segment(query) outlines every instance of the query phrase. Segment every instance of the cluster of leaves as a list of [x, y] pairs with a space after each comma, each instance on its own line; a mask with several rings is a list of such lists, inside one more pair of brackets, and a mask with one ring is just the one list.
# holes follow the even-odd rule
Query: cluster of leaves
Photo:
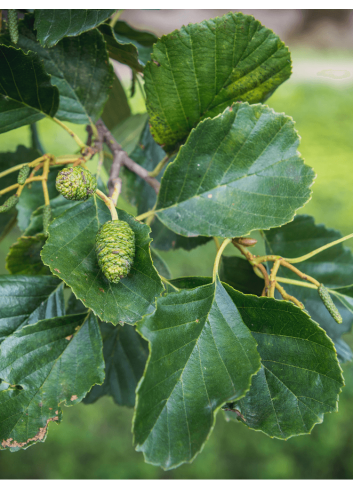
[[[192, 249], [215, 237], [235, 238], [260, 229], [267, 253], [290, 257], [301, 256], [340, 237], [340, 233], [315, 224], [310, 216], [293, 216], [310, 199], [314, 173], [297, 152], [299, 139], [292, 118], [263, 104], [292, 71], [289, 51], [276, 35], [253, 18], [239, 13], [187, 26], [159, 39], [150, 33], [136, 30], [123, 21], [109, 22], [113, 10], [37, 10], [20, 20], [16, 45], [4, 25], [0, 36], [0, 133], [50, 117], [79, 124], [94, 124], [100, 116], [136, 162], [151, 172], [164, 157], [169, 163], [157, 177], [161, 182], [158, 198], [147, 182], [124, 168], [122, 195], [142, 213], [156, 209], [151, 228], [118, 208], [119, 219], [127, 222], [135, 233], [136, 255], [130, 274], [115, 285], [107, 281], [99, 267], [95, 251], [95, 237], [101, 225], [110, 220], [109, 210], [95, 195], [85, 202], [66, 201], [55, 189], [56, 171], [50, 171], [48, 183], [53, 218], [47, 238], [42, 229], [43, 197], [34, 184], [23, 191], [15, 210], [0, 216], [0, 235], [4, 237], [16, 222], [24, 234], [11, 248], [6, 261], [9, 274], [0, 276], [0, 447], [16, 450], [45, 439], [49, 421], [61, 422], [61, 404], [92, 403], [104, 395], [111, 395], [117, 404], [135, 408], [133, 427], [136, 449], [144, 453], [146, 461], [168, 469], [193, 460], [211, 434], [217, 411], [224, 407], [226, 416], [279, 439], [309, 433], [326, 413], [337, 411], [338, 396], [344, 383], [339, 361], [351, 360], [352, 352], [340, 336], [350, 330], [353, 310], [353, 256], [341, 243], [305, 261], [301, 270], [329, 287], [344, 321], [338, 326], [324, 307], [316, 290], [288, 284], [288, 291], [304, 303], [305, 311], [287, 301], [262, 296], [263, 282], [244, 258], [223, 256], [219, 272], [212, 277], [183, 277], [172, 280], [157, 250]], [[148, 115], [132, 115], [123, 89], [108, 58], [127, 64], [144, 82]], [[0, 153], [0, 172], [38, 157], [37, 149], [19, 146], [15, 153]], [[4, 188], [15, 182], [11, 173], [0, 182]], [[288, 280], [297, 277], [287, 268], [280, 275]]]

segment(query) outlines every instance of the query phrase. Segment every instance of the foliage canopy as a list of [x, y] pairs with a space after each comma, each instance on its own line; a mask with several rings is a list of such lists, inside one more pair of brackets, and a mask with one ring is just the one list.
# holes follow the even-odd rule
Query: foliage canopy
[[[340, 362], [351, 360], [353, 354], [341, 336], [351, 330], [353, 306], [353, 257], [339, 232], [316, 224], [311, 216], [295, 214], [310, 200], [315, 174], [298, 152], [300, 138], [291, 117], [263, 104], [291, 74], [291, 54], [279, 37], [251, 16], [235, 13], [184, 27], [158, 39], [154, 34], [132, 28], [112, 10], [38, 10], [20, 14], [18, 25], [13, 10], [0, 29], [0, 133], [29, 125], [33, 147], [19, 145], [15, 153], [0, 153], [0, 239], [17, 223], [23, 234], [11, 247], [5, 263], [9, 274], [0, 277], [0, 448], [17, 450], [45, 440], [50, 422], [62, 422], [61, 404], [93, 403], [109, 394], [118, 405], [134, 407], [133, 431], [136, 450], [143, 452], [146, 461], [168, 470], [195, 459], [213, 430], [216, 413], [221, 410], [227, 418], [281, 440], [308, 433], [330, 413], [338, 410], [338, 398], [344, 383]], [[172, 277], [158, 250], [193, 249], [211, 240], [215, 243], [214, 267], [209, 277]], [[35, 123], [44, 118], [55, 122], [77, 142], [78, 153], [57, 155], [44, 153]], [[132, 71], [131, 96], [138, 88], [146, 96], [147, 115], [132, 115], [127, 98], [109, 58], [128, 65]], [[123, 221], [118, 242], [111, 233], [95, 237], [104, 224], [116, 220]], [[124, 273], [110, 282], [108, 270], [116, 254]], [[253, 231], [259, 231], [265, 255], [252, 254]], [[83, 141], [65, 123], [86, 124], [87, 140]], [[138, 210], [135, 216], [116, 206], [120, 195]], [[238, 255], [222, 256], [226, 246], [234, 246]], [[95, 175], [87, 174], [87, 163], [97, 162]], [[68, 164], [76, 169], [60, 174]], [[129, 264], [123, 261], [128, 245]], [[77, 180], [64, 180], [73, 172]]]

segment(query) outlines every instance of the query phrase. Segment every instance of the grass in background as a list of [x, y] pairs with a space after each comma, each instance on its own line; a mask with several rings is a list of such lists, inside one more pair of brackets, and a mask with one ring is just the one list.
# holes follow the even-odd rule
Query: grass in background
[[[339, 413], [325, 416], [324, 425], [314, 427], [312, 435], [292, 438], [286, 442], [271, 439], [261, 433], [251, 431], [239, 423], [227, 423], [219, 412], [215, 429], [205, 448], [192, 465], [185, 465], [173, 471], [167, 472], [143, 462], [143, 454], [135, 452], [132, 446], [131, 426], [132, 410], [118, 407], [107, 397], [90, 406], [81, 405], [64, 409], [64, 419], [60, 426], [51, 423], [47, 440], [24, 451], [0, 453], [0, 478], [19, 479], [27, 478], [50, 479], [93, 479], [166, 478], [267, 479], [274, 478], [353, 479], [353, 426], [351, 422], [351, 405], [353, 401], [353, 365], [344, 367], [346, 385], [341, 396]], [[312, 166], [318, 174], [313, 190], [312, 200], [299, 212], [312, 214], [317, 222], [338, 229], [345, 234], [352, 232], [353, 224], [352, 172], [353, 146], [353, 87], [337, 88], [331, 86], [293, 83], [289, 81], [278, 89], [267, 103], [276, 110], [292, 116], [302, 140], [299, 149], [308, 165]], [[162, 254], [169, 265], [174, 277], [193, 274], [210, 275], [215, 252], [214, 243], [210, 243], [191, 252], [180, 250]], [[74, 142], [53, 123], [41, 120], [38, 127], [47, 151], [60, 154], [76, 151]], [[29, 144], [28, 128], [22, 128], [0, 136], [1, 151], [14, 150], [17, 144]], [[5, 273], [3, 263], [9, 247], [20, 233], [14, 229], [0, 246], [1, 273]], [[73, 126], [80, 137], [84, 138], [84, 127]], [[346, 243], [353, 248], [351, 241]]]

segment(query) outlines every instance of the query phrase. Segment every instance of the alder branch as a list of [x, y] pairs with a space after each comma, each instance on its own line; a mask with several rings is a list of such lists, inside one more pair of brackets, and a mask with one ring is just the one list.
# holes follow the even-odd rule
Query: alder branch
[[160, 183], [156, 178], [150, 177], [148, 171], [131, 159], [118, 143], [115, 139], [102, 120], [100, 119], [96, 124], [97, 130], [100, 137], [108, 146], [113, 155], [113, 161], [108, 182], [109, 194], [112, 195], [114, 191], [115, 186], [119, 181], [119, 176], [120, 168], [124, 166], [143, 179], [155, 190], [157, 195], [160, 187]]

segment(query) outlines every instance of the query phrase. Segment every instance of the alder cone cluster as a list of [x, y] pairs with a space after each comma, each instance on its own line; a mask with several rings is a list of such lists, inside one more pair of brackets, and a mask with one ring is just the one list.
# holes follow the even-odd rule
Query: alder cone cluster
[[96, 236], [96, 251], [99, 265], [103, 273], [108, 280], [113, 283], [117, 283], [128, 275], [132, 267], [135, 255], [135, 236], [130, 226], [125, 221], [117, 220], [106, 222], [100, 229]]
[[70, 200], [85, 201], [93, 195], [97, 187], [97, 182], [95, 177], [87, 170], [80, 167], [73, 167], [69, 168], [66, 168], [60, 171], [56, 179], [56, 189], [66, 198]]

